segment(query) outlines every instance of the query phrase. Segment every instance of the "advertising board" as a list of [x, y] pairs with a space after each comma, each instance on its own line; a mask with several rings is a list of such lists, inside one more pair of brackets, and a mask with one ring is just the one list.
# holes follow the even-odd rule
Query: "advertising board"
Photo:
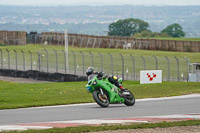
[[140, 84], [144, 84], [157, 83], [162, 83], [162, 70], [142, 70], [144, 71], [140, 71]]

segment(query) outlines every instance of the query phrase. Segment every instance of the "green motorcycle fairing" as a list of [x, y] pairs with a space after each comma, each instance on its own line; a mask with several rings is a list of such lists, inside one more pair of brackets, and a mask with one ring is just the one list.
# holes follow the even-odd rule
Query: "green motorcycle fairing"
[[109, 96], [110, 102], [111, 103], [124, 103], [125, 99], [124, 101], [124, 98], [120, 97], [118, 93], [119, 91], [119, 89], [114, 85], [109, 82], [107, 78], [104, 78], [98, 79], [97, 76], [98, 75], [94, 76], [91, 80], [89, 80], [87, 85], [85, 86], [87, 90], [91, 93], [92, 93], [97, 89], [101, 88], [107, 92]]

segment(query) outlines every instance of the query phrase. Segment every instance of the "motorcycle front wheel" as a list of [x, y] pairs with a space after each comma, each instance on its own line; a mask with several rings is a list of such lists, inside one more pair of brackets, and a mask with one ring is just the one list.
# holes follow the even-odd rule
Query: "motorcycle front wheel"
[[130, 95], [127, 97], [123, 99], [125, 99], [124, 104], [128, 106], [133, 106], [135, 103], [135, 98], [133, 94], [129, 91]]
[[96, 103], [100, 106], [105, 108], [108, 107], [110, 102], [109, 101], [109, 97], [106, 91], [103, 90], [103, 96], [100, 91], [101, 90], [95, 90], [93, 93], [93, 97]]

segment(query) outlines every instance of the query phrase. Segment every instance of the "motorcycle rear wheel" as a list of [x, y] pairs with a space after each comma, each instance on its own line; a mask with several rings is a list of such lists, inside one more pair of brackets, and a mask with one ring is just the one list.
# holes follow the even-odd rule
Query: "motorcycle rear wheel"
[[123, 99], [125, 99], [124, 104], [128, 106], [133, 106], [135, 103], [135, 98], [133, 94], [129, 91], [130, 92], [130, 96], [125, 98]]
[[109, 97], [107, 93], [105, 93], [107, 92], [103, 90], [104, 95], [102, 96], [101, 92], [99, 91], [101, 90], [95, 90], [93, 93], [93, 97], [96, 103], [100, 106], [105, 108], [108, 107], [110, 102], [109, 101]]

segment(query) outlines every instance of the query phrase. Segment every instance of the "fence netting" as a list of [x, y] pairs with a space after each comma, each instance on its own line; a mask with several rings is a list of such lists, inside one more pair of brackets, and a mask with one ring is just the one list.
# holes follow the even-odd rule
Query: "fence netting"
[[188, 63], [189, 65], [188, 59], [184, 58], [171, 57], [163, 56], [136, 56], [133, 54], [128, 55], [126, 54], [112, 53], [94, 52], [72, 51], [68, 51], [67, 53], [63, 50], [46, 50], [46, 49], [35, 52], [19, 50], [10, 50], [6, 49], [0, 50], [0, 67], [3, 69], [10, 69], [26, 71], [29, 70], [35, 70], [44, 72], [55, 73], [59, 73], [81, 75], [85, 75], [85, 71], [88, 66], [94, 67], [96, 71], [101, 71], [108, 75], [115, 75], [122, 78], [126, 80], [140, 80], [140, 70], [162, 70], [163, 77], [163, 81], [188, 81]]

